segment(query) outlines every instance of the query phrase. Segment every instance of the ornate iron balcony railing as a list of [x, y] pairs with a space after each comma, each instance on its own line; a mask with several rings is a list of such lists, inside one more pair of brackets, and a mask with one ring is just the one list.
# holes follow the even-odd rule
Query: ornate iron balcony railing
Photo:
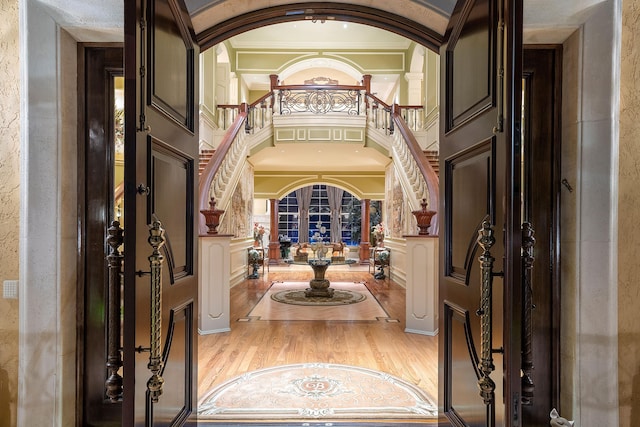
[[303, 89], [281, 89], [278, 93], [278, 99], [279, 113], [283, 115], [308, 112], [315, 114], [324, 114], [332, 112], [341, 112], [351, 115], [359, 115], [361, 110], [362, 95], [360, 90], [356, 89], [322, 88], [318, 88], [310, 89], [307, 88]]

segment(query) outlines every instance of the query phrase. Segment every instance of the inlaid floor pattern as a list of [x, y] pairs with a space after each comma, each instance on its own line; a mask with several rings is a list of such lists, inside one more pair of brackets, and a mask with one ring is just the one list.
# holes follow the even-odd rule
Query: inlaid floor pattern
[[435, 402], [437, 398], [438, 356], [437, 337], [405, 333], [405, 288], [391, 280], [376, 280], [365, 268], [327, 270], [326, 277], [333, 282], [364, 282], [391, 319], [398, 319], [394, 322], [380, 321], [336, 320], [328, 316], [321, 320], [304, 321], [296, 320], [272, 321], [235, 321], [245, 317], [258, 303], [274, 281], [310, 281], [313, 277], [313, 271], [302, 266], [272, 268], [257, 279], [248, 279], [230, 289], [231, 332], [199, 336], [198, 346], [198, 380], [199, 400], [209, 390], [247, 372], [281, 365], [301, 363], [330, 363], [350, 365], [388, 373], [420, 388]]
[[381, 320], [385, 321], [390, 320], [387, 314], [367, 288], [365, 284], [356, 282], [333, 282], [330, 287], [336, 290], [349, 290], [361, 293], [366, 297], [363, 301], [352, 304], [331, 306], [309, 306], [288, 304], [276, 301], [271, 298], [272, 294], [287, 290], [303, 290], [309, 287], [308, 282], [274, 282], [259, 302], [251, 311], [247, 317], [238, 319], [240, 321], [265, 320], [297, 321], [348, 320], [369, 320], [374, 321]]

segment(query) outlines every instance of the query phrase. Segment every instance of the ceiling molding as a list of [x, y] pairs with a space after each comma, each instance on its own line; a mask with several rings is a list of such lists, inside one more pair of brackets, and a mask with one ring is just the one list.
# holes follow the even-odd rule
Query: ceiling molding
[[[318, 57], [319, 52], [309, 51], [300, 52], [264, 51], [255, 51], [235, 51], [236, 65], [236, 72], [278, 73], [282, 70], [287, 68], [301, 60]], [[276, 62], [270, 64], [269, 58]], [[260, 57], [264, 59], [257, 59]]]
[[[332, 51], [325, 51], [321, 53], [328, 58], [336, 58], [357, 68], [363, 70], [364, 73], [370, 73], [374, 72], [381, 73], [403, 73], [405, 70], [405, 51], [388, 52], [380, 51], [376, 52]], [[376, 67], [375, 62], [381, 62], [385, 56], [388, 57], [388, 61], [392, 67]], [[363, 59], [355, 61], [359, 57]], [[399, 57], [399, 59], [393, 59], [393, 57]], [[372, 58], [374, 62], [370, 62]]]
[[[422, 8], [420, 17], [426, 24], [422, 24], [412, 19], [381, 8], [374, 8], [357, 4], [325, 2], [305, 2], [296, 4], [287, 4], [252, 10], [234, 10], [230, 13], [226, 10], [227, 19], [222, 18], [213, 10], [222, 8], [209, 8], [193, 17], [193, 22], [197, 32], [197, 38], [202, 49], [207, 49], [229, 38], [266, 25], [288, 22], [293, 22], [322, 17], [332, 17], [337, 21], [351, 22], [384, 29], [416, 42], [437, 52], [442, 42], [442, 35], [446, 26], [446, 20], [432, 11]], [[398, 7], [394, 1], [395, 6], [386, 5], [385, 7]], [[414, 9], [421, 9], [418, 5]], [[432, 15], [433, 20], [427, 18]]]
[[315, 58], [304, 59], [293, 64], [281, 71], [278, 76], [280, 80], [285, 81], [291, 76], [305, 69], [321, 67], [319, 68], [328, 68], [337, 70], [350, 76], [359, 81], [362, 79], [362, 71], [355, 67], [342, 61], [332, 58], [320, 57]]

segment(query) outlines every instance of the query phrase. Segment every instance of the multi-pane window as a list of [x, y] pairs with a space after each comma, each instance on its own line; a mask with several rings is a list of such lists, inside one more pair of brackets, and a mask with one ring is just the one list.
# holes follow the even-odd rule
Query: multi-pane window
[[[360, 221], [361, 201], [351, 194], [344, 191], [341, 205], [340, 220], [340, 229], [341, 235], [337, 238], [331, 235], [331, 215], [326, 185], [314, 185], [309, 208], [308, 225], [309, 235], [307, 240], [311, 242], [321, 239], [325, 242], [343, 241], [349, 245], [357, 245], [360, 241]], [[279, 201], [279, 233], [288, 237], [294, 242], [299, 242], [299, 206], [294, 191]]]
[[321, 240], [327, 243], [336, 240], [332, 238], [330, 231], [331, 227], [331, 214], [327, 194], [326, 185], [314, 185], [309, 211], [309, 241], [313, 242]]
[[291, 239], [292, 242], [298, 242], [299, 213], [297, 200], [294, 191], [279, 201], [278, 214], [279, 212], [278, 227], [278, 231], [280, 235], [284, 235]]
[[360, 243], [361, 229], [361, 201], [353, 195], [345, 191], [342, 198], [341, 215], [341, 227], [342, 241], [349, 245], [357, 245]]

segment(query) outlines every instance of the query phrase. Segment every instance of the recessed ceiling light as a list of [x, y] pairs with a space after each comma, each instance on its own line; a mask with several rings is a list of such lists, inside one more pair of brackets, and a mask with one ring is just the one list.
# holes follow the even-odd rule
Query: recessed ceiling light
[[344, 29], [347, 29], [348, 28], [348, 24], [346, 23], [344, 23], [343, 26]]

